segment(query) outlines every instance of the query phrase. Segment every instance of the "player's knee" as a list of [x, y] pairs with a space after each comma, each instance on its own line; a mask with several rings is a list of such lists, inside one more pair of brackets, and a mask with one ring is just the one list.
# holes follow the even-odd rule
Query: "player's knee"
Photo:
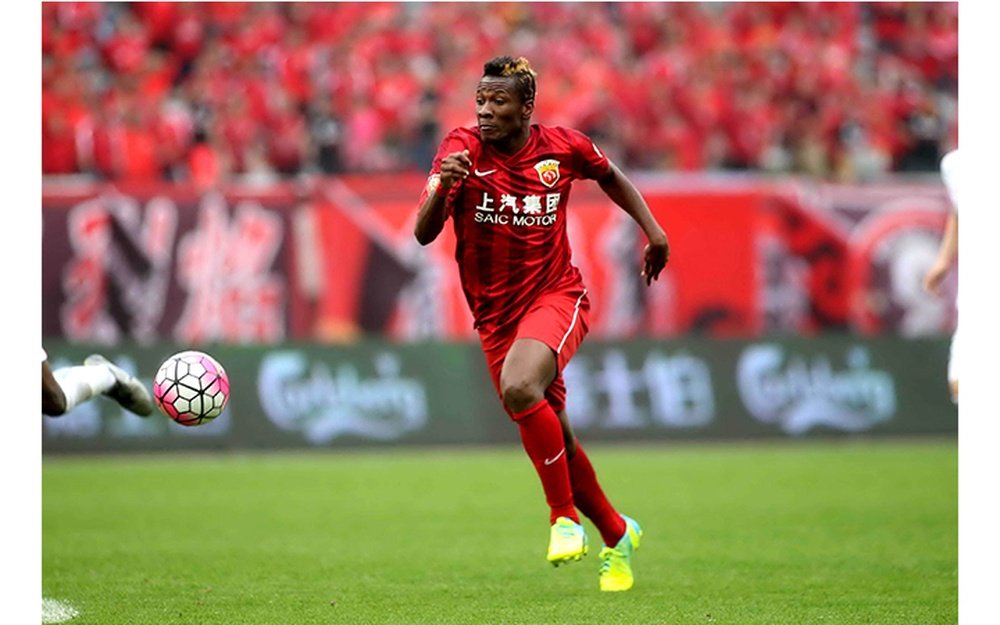
[[510, 413], [518, 413], [528, 409], [535, 405], [544, 398], [543, 390], [535, 383], [529, 380], [523, 379], [515, 379], [511, 380], [503, 379], [501, 382], [501, 390], [504, 403]]

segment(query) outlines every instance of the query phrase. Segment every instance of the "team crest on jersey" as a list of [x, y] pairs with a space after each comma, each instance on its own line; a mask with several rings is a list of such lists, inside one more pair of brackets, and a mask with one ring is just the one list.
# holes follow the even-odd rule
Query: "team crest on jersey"
[[559, 161], [554, 159], [547, 159], [537, 163], [534, 168], [538, 173], [540, 181], [547, 187], [551, 188], [557, 183], [560, 178], [559, 165]]

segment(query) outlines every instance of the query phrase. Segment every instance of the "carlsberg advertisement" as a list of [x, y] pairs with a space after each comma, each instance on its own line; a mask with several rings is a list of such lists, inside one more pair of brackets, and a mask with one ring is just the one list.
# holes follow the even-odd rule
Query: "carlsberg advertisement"
[[[915, 339], [824, 336], [819, 338], [727, 341], [692, 338], [674, 341], [587, 341], [563, 372], [568, 390], [567, 410], [579, 435], [587, 440], [636, 440], [742, 439], [763, 437], [860, 436], [957, 433], [957, 409], [950, 401], [945, 380], [948, 338]], [[144, 419], [124, 411], [111, 401], [90, 401], [59, 418], [43, 417], [43, 452], [60, 452], [179, 449], [248, 449], [492, 443], [518, 444], [517, 431], [501, 408], [477, 344], [463, 343], [402, 344], [366, 340], [346, 345], [202, 346], [228, 369], [232, 392], [224, 414], [209, 423], [193, 427], [180, 426], [158, 413]], [[77, 344], [51, 343], [46, 346], [53, 367], [73, 365], [97, 350], [148, 382], [162, 360], [177, 350], [177, 345], [129, 346], [109, 349]]]

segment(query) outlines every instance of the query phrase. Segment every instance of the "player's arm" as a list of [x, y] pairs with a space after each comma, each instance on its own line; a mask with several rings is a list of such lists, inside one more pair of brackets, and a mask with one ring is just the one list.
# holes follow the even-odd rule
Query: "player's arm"
[[952, 211], [949, 215], [936, 259], [924, 277], [924, 289], [934, 295], [939, 295], [941, 285], [952, 267], [957, 256], [958, 244], [958, 212]]
[[611, 200], [629, 214], [643, 230], [648, 240], [644, 253], [642, 275], [648, 285], [659, 276], [669, 257], [669, 243], [665, 232], [655, 219], [642, 196], [634, 185], [615, 164], [609, 161], [610, 171], [604, 176], [598, 179], [598, 184]]
[[429, 179], [426, 197], [419, 208], [414, 234], [418, 242], [422, 245], [426, 245], [435, 240], [442, 230], [447, 219], [447, 198], [450, 191], [455, 184], [468, 176], [472, 165], [468, 149], [462, 151], [449, 154], [441, 161], [440, 172]]

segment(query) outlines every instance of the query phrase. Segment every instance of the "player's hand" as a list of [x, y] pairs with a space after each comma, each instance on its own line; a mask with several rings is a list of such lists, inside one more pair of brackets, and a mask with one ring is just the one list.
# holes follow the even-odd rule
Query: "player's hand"
[[454, 184], [468, 177], [472, 165], [468, 149], [462, 151], [449, 154], [442, 160], [440, 176], [439, 180], [440, 188], [445, 191], [450, 190]]
[[669, 244], [665, 233], [660, 232], [656, 236], [650, 237], [649, 243], [645, 247], [642, 275], [647, 285], [650, 285], [653, 280], [657, 280], [660, 273], [668, 261], [669, 257]]
[[923, 282], [923, 286], [926, 292], [936, 296], [941, 295], [941, 286], [950, 268], [949, 263], [938, 260], [932, 266], [925, 275]]

